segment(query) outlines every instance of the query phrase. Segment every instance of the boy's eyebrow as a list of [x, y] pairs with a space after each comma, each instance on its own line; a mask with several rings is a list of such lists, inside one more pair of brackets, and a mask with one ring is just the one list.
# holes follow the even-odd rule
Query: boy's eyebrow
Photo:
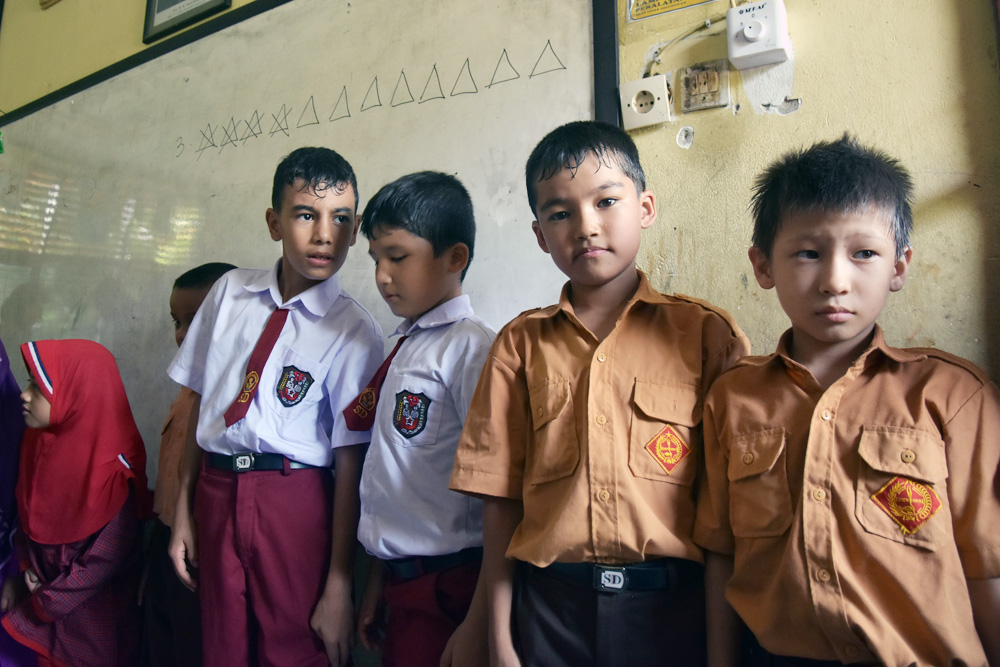
[[[317, 211], [317, 208], [306, 204], [298, 204], [292, 206], [292, 211], [302, 211], [313, 212]], [[346, 207], [340, 207], [333, 209], [333, 213], [338, 214], [353, 214], [353, 209]]]
[[[538, 210], [542, 211], [563, 205], [567, 202], [567, 198], [559, 197], [553, 197], [539, 204]], [[597, 194], [609, 189], [624, 187], [624, 183], [620, 181], [606, 181], [592, 190], [589, 194]]]

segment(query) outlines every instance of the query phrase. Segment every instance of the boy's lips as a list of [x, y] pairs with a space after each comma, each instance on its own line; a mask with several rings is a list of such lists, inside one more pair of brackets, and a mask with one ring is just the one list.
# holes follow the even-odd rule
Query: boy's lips
[[318, 266], [324, 266], [332, 261], [332, 256], [323, 254], [311, 254], [307, 256], [307, 260], [312, 264]]
[[853, 316], [853, 312], [845, 308], [839, 307], [832, 306], [820, 309], [817, 313], [820, 317], [832, 322], [844, 322], [848, 320]]
[[587, 246], [577, 251], [573, 259], [580, 258], [586, 258], [595, 257], [607, 251], [607, 248], [592, 246]]

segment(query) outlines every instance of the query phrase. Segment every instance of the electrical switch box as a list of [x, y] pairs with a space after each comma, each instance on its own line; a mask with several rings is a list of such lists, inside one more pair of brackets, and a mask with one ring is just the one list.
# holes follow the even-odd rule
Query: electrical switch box
[[705, 109], [728, 106], [730, 99], [729, 80], [727, 63], [724, 59], [720, 59], [682, 68], [679, 73], [681, 100], [681, 111], [685, 113]]
[[792, 54], [792, 47], [788, 32], [787, 12], [783, 0], [763, 0], [730, 8], [726, 14], [729, 60], [736, 69], [743, 69], [787, 61]]
[[623, 124], [626, 131], [672, 120], [671, 107], [672, 102], [670, 90], [671, 77], [667, 74], [660, 74], [621, 84], [620, 89], [620, 100]]

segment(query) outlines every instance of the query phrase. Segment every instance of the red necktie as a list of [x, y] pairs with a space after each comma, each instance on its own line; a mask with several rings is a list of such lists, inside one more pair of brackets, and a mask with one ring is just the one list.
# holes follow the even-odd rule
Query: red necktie
[[375, 411], [382, 385], [392, 360], [407, 336], [402, 336], [388, 356], [378, 369], [368, 384], [343, 412], [348, 430], [355, 431], [361, 431], [370, 430], [374, 423]]
[[252, 400], [257, 391], [262, 370], [280, 334], [288, 314], [290, 310], [278, 308], [272, 313], [255, 347], [250, 356], [242, 389], [224, 415], [225, 423], [227, 428], [245, 417]]

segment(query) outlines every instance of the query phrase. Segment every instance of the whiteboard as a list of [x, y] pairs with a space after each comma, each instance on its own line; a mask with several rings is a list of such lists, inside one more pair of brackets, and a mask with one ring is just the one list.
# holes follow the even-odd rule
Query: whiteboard
[[[330, 146], [346, 157], [358, 172], [361, 206], [383, 184], [409, 172], [428, 169], [457, 174], [472, 194], [478, 228], [476, 252], [464, 285], [478, 314], [497, 328], [520, 311], [555, 302], [564, 279], [534, 242], [522, 168], [531, 148], [547, 131], [567, 121], [594, 117], [591, 3], [587, 0], [513, 0], [501, 3], [293, 0], [190, 43], [5, 125], [0, 176], [0, 335], [9, 351], [30, 338], [88, 338], [101, 342], [115, 354], [149, 455], [149, 473], [154, 477], [161, 424], [177, 389], [164, 373], [175, 351], [167, 301], [174, 277], [208, 260], [267, 269], [280, 255], [280, 245], [271, 241], [264, 221], [275, 166], [284, 155], [303, 145]], [[360, 237], [340, 275], [346, 289], [371, 310], [388, 334], [399, 324], [377, 294], [366, 240]]]

